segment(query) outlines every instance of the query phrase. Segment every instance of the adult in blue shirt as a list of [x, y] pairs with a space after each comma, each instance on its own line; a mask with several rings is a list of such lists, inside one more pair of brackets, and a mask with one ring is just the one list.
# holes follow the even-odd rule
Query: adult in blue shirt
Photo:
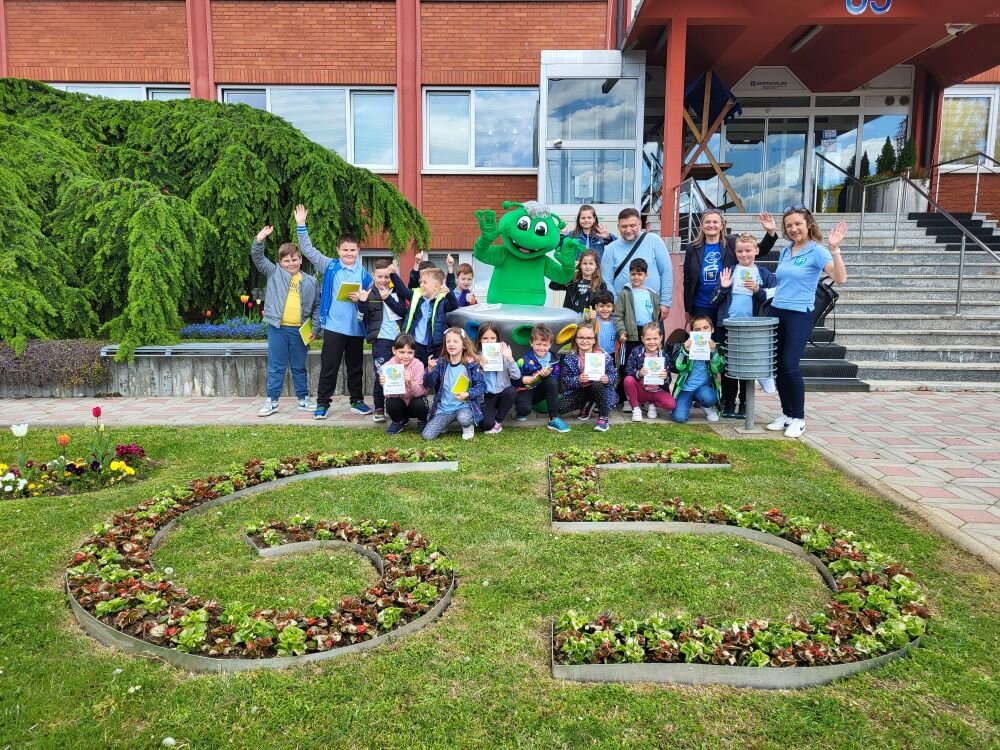
[[[727, 232], [725, 215], [717, 209], [709, 209], [702, 214], [700, 229], [694, 241], [681, 247], [685, 254], [683, 272], [685, 310], [689, 321], [696, 315], [704, 315], [715, 321], [717, 317], [717, 308], [710, 303], [719, 285], [719, 279], [722, 269], [738, 265], [735, 253], [736, 238]], [[759, 245], [758, 261], [767, 260], [777, 240], [776, 224], [773, 216], [765, 212], [760, 214], [761, 226], [767, 233]]]
[[[618, 220], [619, 238], [606, 245], [601, 261], [602, 277], [615, 298], [624, 287], [630, 284], [629, 265], [632, 260], [640, 258], [646, 261], [648, 269], [645, 285], [659, 294], [659, 319], [664, 320], [669, 313], [672, 302], [673, 280], [672, 263], [667, 249], [659, 235], [655, 233], [647, 233], [636, 251], [631, 253], [641, 235], [641, 216], [635, 208], [626, 208], [619, 213]], [[615, 274], [620, 265], [621, 271]]]
[[771, 306], [771, 314], [778, 319], [776, 343], [777, 355], [777, 386], [783, 414], [766, 427], [773, 431], [784, 430], [785, 436], [798, 438], [805, 430], [804, 409], [804, 383], [800, 370], [800, 361], [813, 328], [816, 287], [821, 274], [825, 273], [836, 283], [846, 283], [847, 271], [841, 255], [840, 246], [847, 233], [847, 223], [839, 223], [829, 236], [829, 250], [819, 244], [823, 237], [812, 213], [802, 205], [785, 209], [783, 217], [783, 234], [792, 243], [781, 251], [776, 272], [778, 283]]

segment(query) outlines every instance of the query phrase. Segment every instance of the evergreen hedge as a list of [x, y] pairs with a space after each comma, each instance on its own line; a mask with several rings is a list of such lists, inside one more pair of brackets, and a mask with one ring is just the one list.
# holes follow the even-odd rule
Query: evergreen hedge
[[276, 116], [247, 107], [194, 99], [165, 102], [119, 101], [57, 91], [39, 82], [0, 78], [0, 232], [4, 239], [0, 249], [0, 338], [20, 354], [31, 339], [107, 336], [120, 343], [118, 358], [130, 357], [136, 346], [174, 341], [184, 311], [228, 308], [249, 285], [249, 242], [264, 223], [276, 226], [276, 241], [294, 240], [293, 206], [301, 201], [310, 209], [310, 236], [318, 248], [332, 254], [338, 234], [350, 230], [364, 239], [381, 235], [395, 255], [411, 247], [427, 249], [430, 230], [420, 213], [388, 182], [366, 170], [353, 167]]

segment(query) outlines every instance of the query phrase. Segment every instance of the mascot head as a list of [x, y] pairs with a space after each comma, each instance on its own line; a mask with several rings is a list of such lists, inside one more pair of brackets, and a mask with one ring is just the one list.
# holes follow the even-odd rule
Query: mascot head
[[522, 203], [504, 201], [503, 209], [512, 209], [502, 216], [498, 223], [498, 229], [504, 245], [513, 256], [524, 259], [528, 259], [544, 255], [558, 246], [560, 239], [560, 230], [565, 227], [565, 222], [540, 203], [533, 201]]

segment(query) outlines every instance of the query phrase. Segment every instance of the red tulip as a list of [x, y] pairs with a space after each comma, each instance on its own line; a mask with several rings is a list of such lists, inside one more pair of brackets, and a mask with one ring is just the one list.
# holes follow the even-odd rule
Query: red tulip
[[211, 317], [213, 313], [211, 309], [209, 309], [205, 311], [205, 313], [206, 317], [210, 318]]
[[248, 308], [252, 309], [254, 307], [254, 303], [252, 302], [248, 302]]
[[92, 415], [96, 418], [100, 418], [102, 414], [102, 410], [100, 406], [95, 406], [92, 410]]

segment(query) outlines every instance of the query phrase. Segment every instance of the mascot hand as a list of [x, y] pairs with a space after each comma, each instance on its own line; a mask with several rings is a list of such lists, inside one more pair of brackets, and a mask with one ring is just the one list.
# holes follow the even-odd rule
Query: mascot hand
[[496, 212], [490, 209], [476, 211], [475, 215], [478, 221], [481, 234], [487, 239], [491, 241], [495, 239], [499, 233], [498, 229]]
[[576, 240], [572, 238], [565, 238], [562, 244], [555, 255], [556, 261], [564, 268], [572, 268], [575, 270], [576, 261], [579, 255], [585, 251], [585, 247]]

